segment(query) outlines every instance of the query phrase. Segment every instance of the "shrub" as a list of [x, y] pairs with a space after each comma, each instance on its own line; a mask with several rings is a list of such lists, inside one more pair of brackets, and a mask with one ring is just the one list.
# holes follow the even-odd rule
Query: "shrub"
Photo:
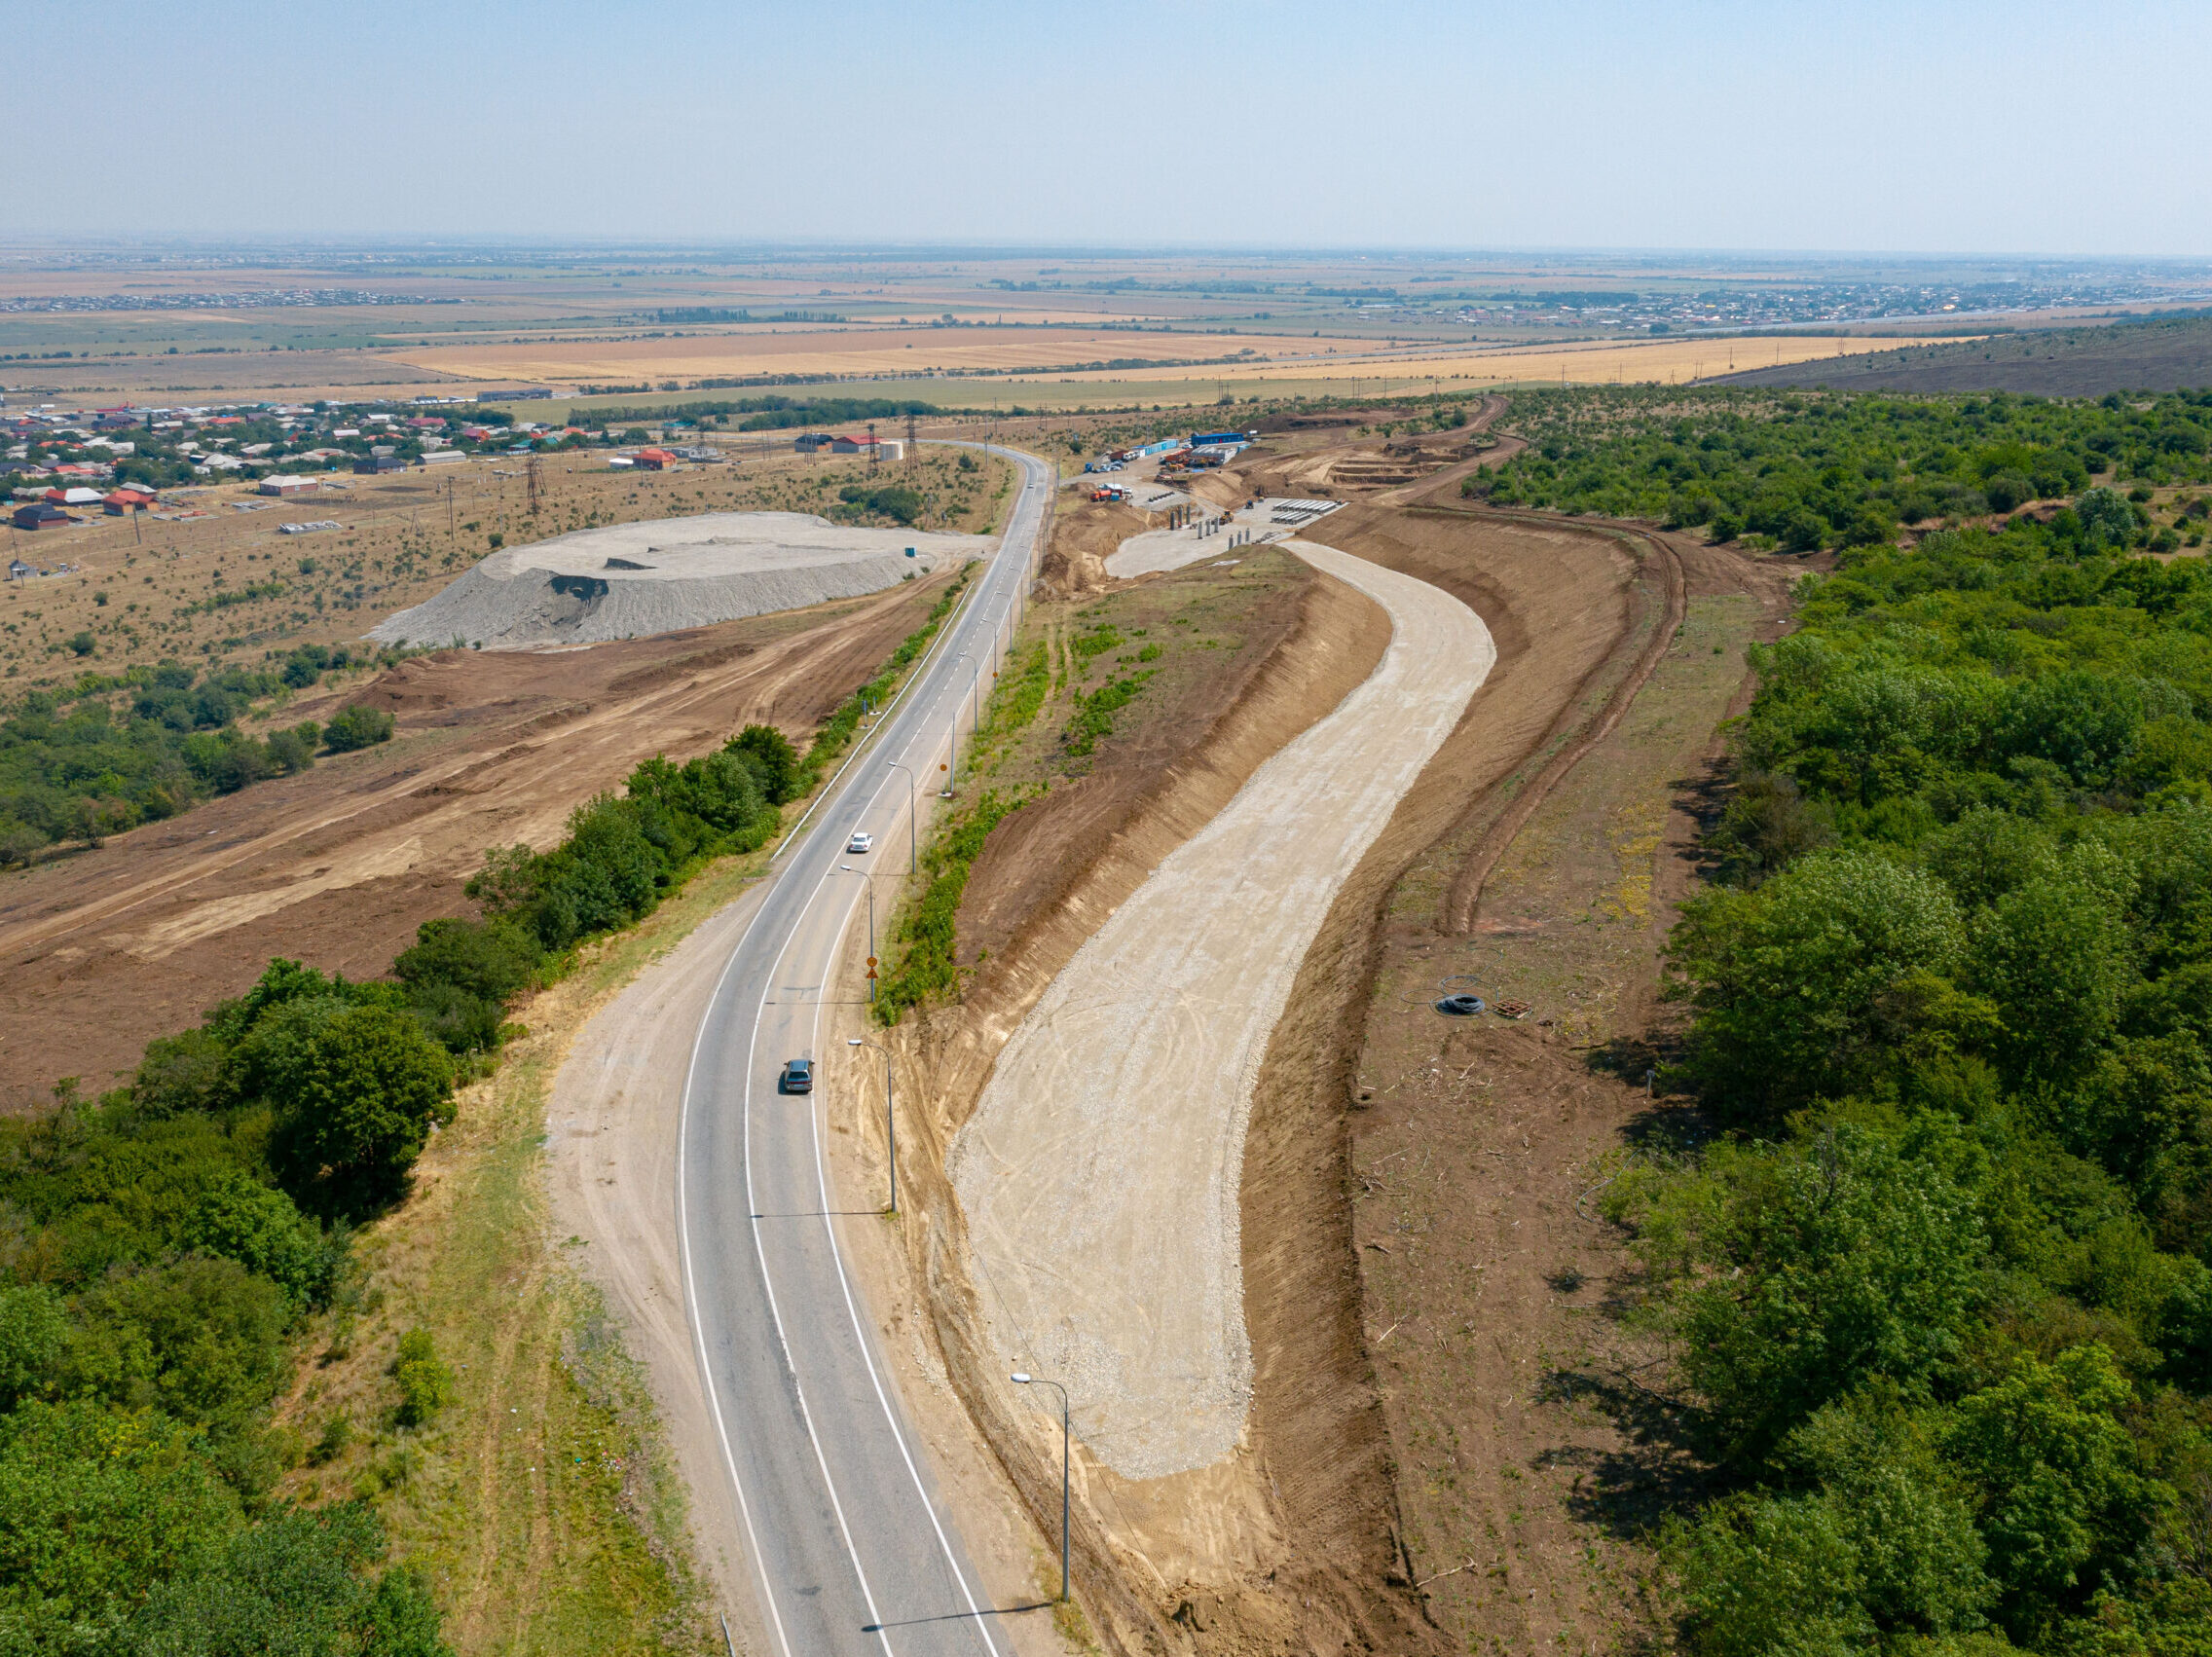
[[437, 1356], [431, 1336], [425, 1331], [416, 1329], [401, 1336], [394, 1370], [400, 1395], [398, 1418], [403, 1425], [423, 1426], [453, 1400], [456, 1379], [452, 1371]]
[[353, 703], [341, 710], [323, 733], [325, 745], [331, 753], [352, 752], [389, 740], [393, 734], [394, 721], [391, 713]]

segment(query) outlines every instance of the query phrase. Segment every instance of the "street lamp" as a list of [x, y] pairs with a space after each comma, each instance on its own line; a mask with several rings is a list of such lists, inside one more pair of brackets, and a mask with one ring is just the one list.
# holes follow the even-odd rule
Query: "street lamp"
[[883, 1054], [886, 1060], [886, 1117], [889, 1174], [889, 1201], [887, 1212], [895, 1214], [898, 1210], [897, 1194], [895, 1118], [893, 1107], [893, 1079], [892, 1056], [887, 1049], [860, 1038], [847, 1038], [850, 1047], [867, 1047]]
[[906, 773], [909, 784], [910, 876], [918, 871], [916, 792], [916, 784], [913, 772], [903, 762], [887, 761], [890, 767]]
[[877, 958], [873, 902], [873, 890], [872, 879], [867, 872], [840, 865], [837, 871], [859, 876], [867, 883], [869, 999], [871, 1004], [875, 1001], [877, 982], [875, 975]]
[[[957, 793], [958, 773], [957, 766], [958, 761], [957, 747], [958, 728], [957, 719], [957, 704], [952, 715], [949, 754], [950, 793]], [[974, 663], [972, 652], [962, 651], [955, 654], [954, 660], [967, 659]]]
[[1061, 1550], [1062, 1579], [1059, 1599], [1063, 1603], [1070, 1598], [1069, 1583], [1069, 1410], [1067, 1393], [1059, 1383], [1021, 1372], [1014, 1372], [1011, 1379], [1016, 1384], [1046, 1384], [1059, 1393], [1062, 1405], [1063, 1453]]

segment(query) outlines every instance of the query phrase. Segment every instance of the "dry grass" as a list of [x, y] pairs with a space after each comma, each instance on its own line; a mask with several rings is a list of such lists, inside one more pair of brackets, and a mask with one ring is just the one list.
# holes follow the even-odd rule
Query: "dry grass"
[[762, 327], [677, 338], [535, 342], [509, 345], [471, 344], [404, 350], [387, 359], [427, 370], [485, 380], [535, 379], [569, 383], [766, 375], [885, 375], [958, 368], [1035, 369], [1091, 361], [1135, 358], [1165, 360], [1234, 358], [1243, 351], [1271, 355], [1310, 348], [1307, 339], [1236, 333], [1133, 332], [1057, 328], [1035, 332], [974, 328], [875, 328], [813, 329]]
[[[1812, 336], [1790, 334], [1650, 341], [1599, 341], [1470, 352], [1378, 349], [1363, 342], [1293, 342], [1298, 353], [1237, 368], [1238, 381], [1349, 381], [1370, 388], [1386, 380], [1401, 391], [1419, 388], [1426, 380], [1502, 384], [1525, 382], [1588, 384], [1687, 380], [1725, 372], [1895, 349], [1898, 341], [1850, 335]], [[1180, 370], [1117, 371], [1115, 380], [1136, 386], [1176, 378]]]
[[[575, 1033], [621, 987], [757, 877], [766, 850], [715, 865], [640, 927], [598, 945], [577, 972], [523, 1010], [531, 1033], [510, 1047], [497, 1075], [461, 1095], [457, 1120], [422, 1159], [411, 1201], [369, 1231], [358, 1250], [367, 1277], [356, 1309], [333, 1314], [278, 1417], [306, 1444], [316, 1443], [334, 1418], [350, 1424], [349, 1444], [287, 1474], [284, 1494], [312, 1504], [359, 1494], [375, 1501], [398, 1554], [428, 1570], [447, 1617], [447, 1636], [461, 1653], [613, 1654], [719, 1651], [690, 1560], [683, 1494], [638, 1366], [626, 1355], [596, 1293], [569, 1259], [576, 1242], [549, 1236], [542, 1152], [548, 1088]], [[390, 1370], [400, 1333], [425, 1329], [458, 1376], [457, 1401], [421, 1429], [399, 1427]]]
[[[494, 534], [512, 547], [585, 527], [726, 510], [829, 511], [845, 484], [868, 481], [866, 463], [754, 452], [732, 466], [706, 466], [658, 474], [608, 471], [599, 456], [551, 457], [542, 461], [540, 510], [532, 517], [522, 457], [478, 460], [383, 480], [347, 478], [348, 494], [272, 500], [268, 510], [241, 511], [233, 503], [253, 500], [250, 486], [233, 485], [175, 498], [176, 506], [210, 514], [188, 522], [98, 518], [81, 528], [16, 536], [16, 554], [48, 568], [74, 562], [77, 571], [0, 588], [0, 683], [71, 681], [85, 669], [107, 673], [166, 658], [254, 666], [302, 643], [351, 644], [389, 613], [428, 599], [490, 551]], [[930, 500], [920, 527], [985, 534], [992, 528], [1009, 465], [999, 460], [960, 474], [954, 457], [925, 452], [909, 466], [886, 466], [874, 481], [914, 483]], [[277, 531], [283, 522], [338, 520], [345, 530], [287, 537]], [[273, 588], [250, 602], [207, 608], [217, 596]], [[81, 658], [65, 643], [82, 630], [93, 634], [94, 651]]]

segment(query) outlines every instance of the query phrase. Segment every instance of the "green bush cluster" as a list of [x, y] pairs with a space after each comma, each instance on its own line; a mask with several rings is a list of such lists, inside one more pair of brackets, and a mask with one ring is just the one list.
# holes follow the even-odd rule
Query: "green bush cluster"
[[[351, 662], [345, 650], [313, 645], [296, 648], [272, 672], [233, 669], [203, 675], [175, 660], [111, 677], [90, 672], [65, 691], [29, 691], [0, 721], [0, 863], [24, 861], [51, 844], [69, 839], [91, 840], [175, 815], [200, 799], [309, 768], [322, 743], [335, 753], [389, 737], [390, 716], [364, 709], [343, 711], [327, 731], [308, 720], [257, 740], [237, 727], [236, 720], [280, 689], [313, 685], [323, 672]], [[385, 734], [357, 740], [364, 721]]]
[[418, 1426], [425, 1424], [453, 1400], [457, 1381], [451, 1369], [437, 1356], [432, 1337], [426, 1331], [415, 1330], [401, 1335], [393, 1371], [400, 1396], [399, 1418], [403, 1425]]
[[924, 497], [913, 488], [899, 484], [870, 485], [847, 485], [839, 491], [840, 500], [865, 512], [892, 519], [900, 524], [910, 525], [916, 522], [925, 507]]
[[380, 1565], [385, 1544], [373, 1515], [350, 1507], [304, 1515], [271, 1499], [283, 1451], [267, 1423], [303, 1320], [341, 1292], [348, 1222], [388, 1195], [429, 1127], [450, 1109], [452, 1063], [385, 986], [352, 985], [277, 961], [247, 995], [214, 1009], [201, 1028], [152, 1046], [132, 1085], [89, 1105], [65, 1086], [58, 1109], [40, 1121], [0, 1123], [0, 1208], [11, 1243], [0, 1270], [0, 1644], [28, 1653], [188, 1649], [438, 1654], [437, 1615], [419, 1577]]
[[351, 704], [340, 710], [322, 735], [331, 753], [353, 752], [390, 740], [394, 726], [394, 717], [387, 711], [372, 708], [363, 704]]
[[[625, 795], [598, 795], [572, 812], [564, 843], [543, 855], [521, 846], [494, 850], [465, 891], [484, 907], [484, 936], [496, 933], [529, 956], [559, 953], [587, 939], [643, 919], [694, 867], [709, 858], [755, 850], [774, 834], [781, 822], [780, 806], [802, 792], [811, 779], [780, 733], [766, 725], [753, 725], [717, 752], [678, 766], [658, 756], [642, 763], [629, 777]], [[403, 955], [397, 969], [404, 978], [411, 968]]]
[[[1984, 397], [1797, 396], [1732, 388], [1588, 387], [1516, 393], [1506, 422], [1530, 444], [1502, 466], [1466, 479], [1461, 492], [1499, 504], [1663, 520], [1671, 528], [1707, 526], [1715, 541], [1755, 534], [1788, 550], [1870, 545], [1895, 538], [1899, 525], [2007, 513], [2030, 499], [2079, 496], [2098, 476], [2170, 483], [2212, 477], [2212, 391], [2085, 403], [1997, 393]], [[2132, 513], [2100, 526], [2117, 545], [2154, 536], [2150, 528]]]
[[876, 1008], [878, 1018], [895, 1024], [906, 1010], [957, 990], [959, 972], [956, 952], [958, 909], [972, 866], [993, 828], [1024, 801], [987, 790], [937, 833], [921, 860], [927, 879], [922, 891], [904, 911], [892, 937], [900, 958], [879, 981]]
[[[2135, 557], [2096, 527], [2093, 499], [2042, 524], [1934, 533], [1909, 553], [1884, 543], [1844, 553], [1832, 579], [1807, 579], [1799, 631], [1755, 655], [1762, 689], [1737, 734], [1740, 783], [1712, 838], [1724, 880], [1687, 903], [1670, 957], [1695, 1018], [1679, 1072], [1725, 1132], [1701, 1150], [1646, 1160], [1608, 1195], [1648, 1267], [1652, 1310], [1673, 1337], [1692, 1442], [1719, 1478], [1719, 1496], [1673, 1525], [1668, 1545], [1691, 1649], [1708, 1657], [1881, 1648], [2198, 1653], [2212, 1615], [2212, 569]], [[1831, 426], [1805, 418], [1774, 439], [1824, 454]]]

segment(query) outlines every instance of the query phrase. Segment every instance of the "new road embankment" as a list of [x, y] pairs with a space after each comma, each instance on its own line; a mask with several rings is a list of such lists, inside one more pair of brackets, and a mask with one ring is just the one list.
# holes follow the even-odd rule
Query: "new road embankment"
[[950, 1172], [968, 1220], [974, 1282], [1004, 1364], [1065, 1381], [1083, 1439], [1115, 1473], [1139, 1481], [1202, 1467], [1231, 1453], [1243, 1429], [1253, 1368], [1242, 1309], [1238, 1205], [1244, 1133], [1261, 1062], [1299, 969], [1339, 889], [1460, 717], [1496, 657], [1488, 629], [1468, 607], [1427, 583], [1327, 547], [1293, 541], [1292, 551], [1385, 607], [1394, 632], [1380, 667], [1339, 708], [1264, 763], [1224, 810], [1180, 848], [1086, 942], [1010, 1041], [954, 1151]]

